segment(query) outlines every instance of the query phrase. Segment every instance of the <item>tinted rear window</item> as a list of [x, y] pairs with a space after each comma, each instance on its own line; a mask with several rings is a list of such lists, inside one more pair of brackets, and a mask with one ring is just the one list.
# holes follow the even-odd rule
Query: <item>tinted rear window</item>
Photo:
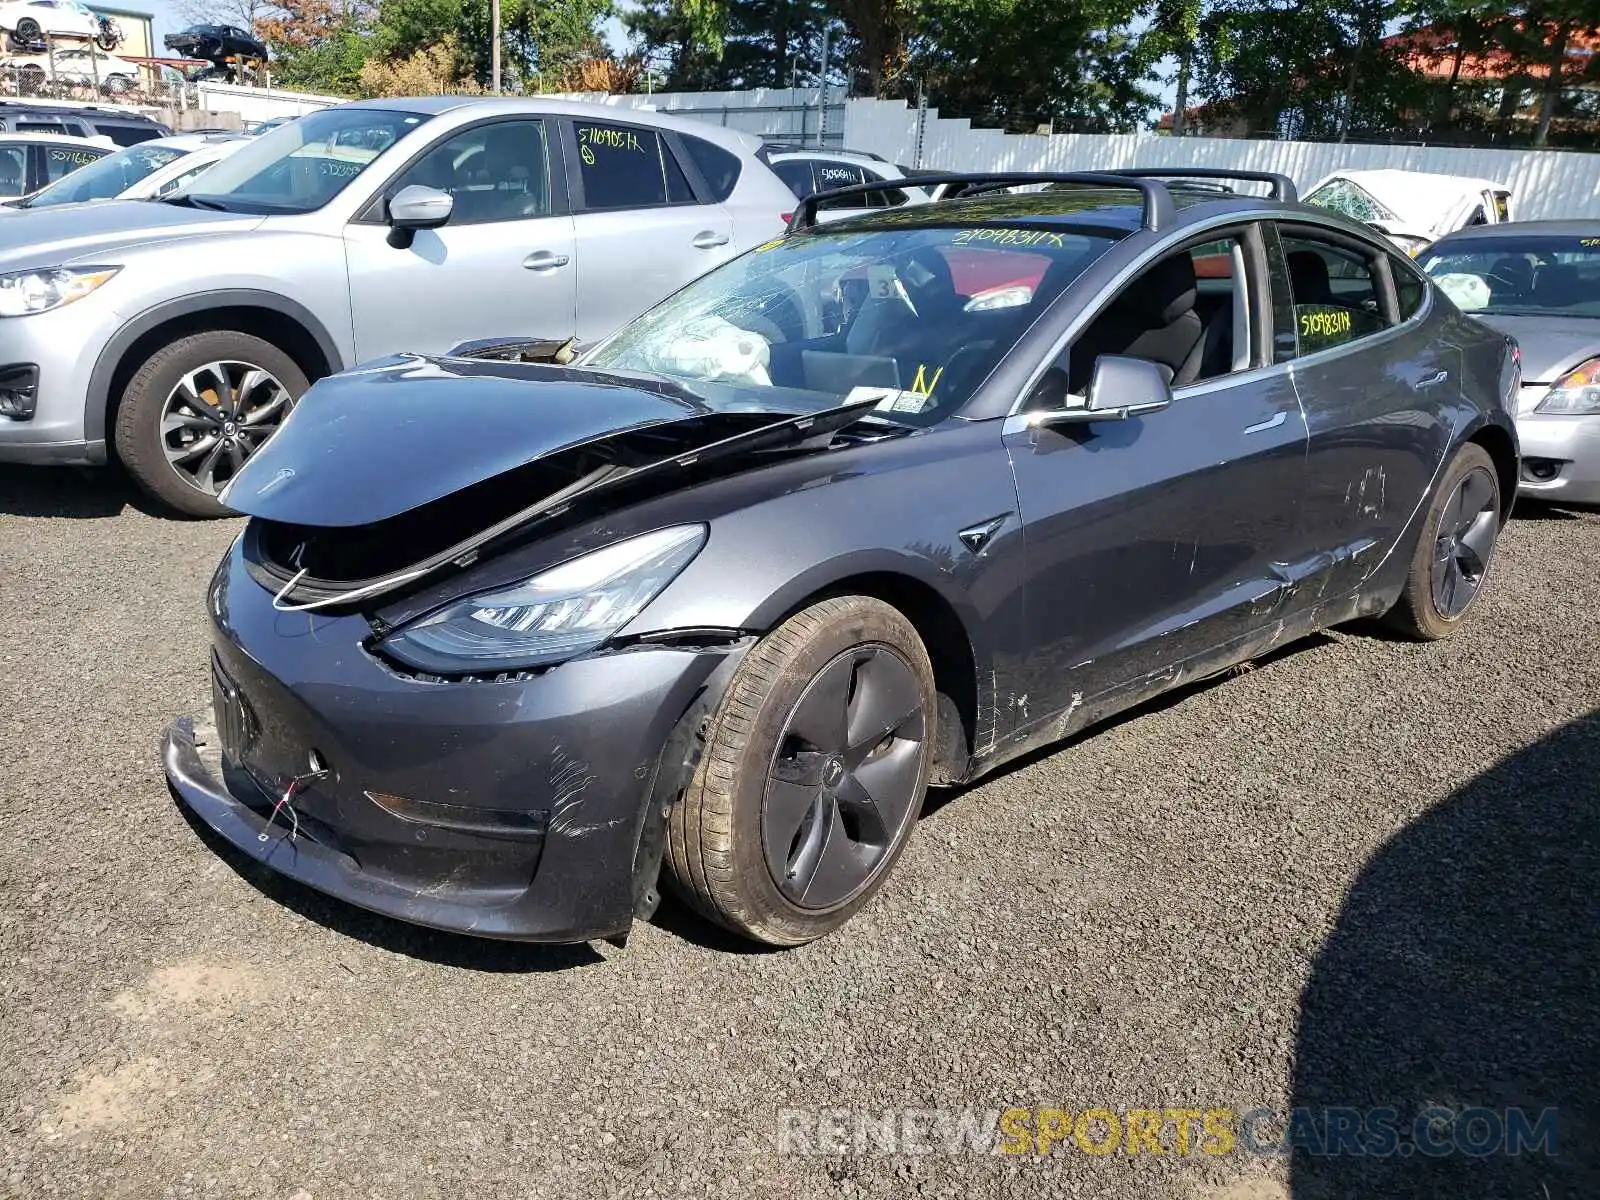
[[118, 146], [126, 147], [163, 136], [160, 130], [153, 126], [136, 125], [97, 124], [95, 132], [109, 138]]
[[737, 156], [711, 143], [692, 136], [684, 136], [680, 139], [711, 191], [712, 198], [720, 202], [729, 198], [739, 178], [742, 165]]

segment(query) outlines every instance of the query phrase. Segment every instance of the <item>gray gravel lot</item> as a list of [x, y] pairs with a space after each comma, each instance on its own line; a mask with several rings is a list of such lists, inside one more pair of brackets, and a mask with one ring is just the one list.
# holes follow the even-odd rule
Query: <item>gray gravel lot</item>
[[[31, 1197], [337, 1197], [1086, 1195], [1249, 1198], [1417, 1194], [1555, 1197], [1595, 1194], [1595, 960], [1600, 673], [1600, 516], [1530, 515], [1507, 530], [1489, 594], [1462, 637], [1426, 648], [1341, 630], [1232, 678], [1200, 686], [956, 796], [936, 796], [886, 892], [841, 934], [788, 953], [749, 953], [670, 905], [624, 949], [513, 947], [430, 934], [365, 915], [240, 868], [201, 838], [171, 801], [157, 765], [157, 738], [169, 717], [207, 704], [202, 587], [237, 525], [168, 522], [141, 513], [111, 477], [0, 468], [0, 1127], [4, 1194]], [[929, 1108], [1367, 1105], [1389, 1098], [1413, 1109], [1427, 1103], [1560, 1106], [1558, 1156], [1433, 1165], [1403, 1178], [1243, 1154], [998, 1157], [968, 1153], [779, 1155], [778, 1110]]]

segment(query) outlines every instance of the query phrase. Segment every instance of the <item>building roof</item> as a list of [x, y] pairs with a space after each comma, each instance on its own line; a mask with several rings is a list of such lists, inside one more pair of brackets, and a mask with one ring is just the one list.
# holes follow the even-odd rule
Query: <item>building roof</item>
[[153, 22], [155, 16], [150, 12], [100, 5], [89, 5], [91, 11], [100, 15], [131, 18], [149, 22]]

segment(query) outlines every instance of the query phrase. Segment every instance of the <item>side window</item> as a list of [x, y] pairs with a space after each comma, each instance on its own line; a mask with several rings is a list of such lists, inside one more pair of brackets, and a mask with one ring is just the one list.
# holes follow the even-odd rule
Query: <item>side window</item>
[[726, 201], [732, 193], [741, 173], [742, 163], [736, 155], [700, 138], [680, 134], [680, 141], [704, 179], [711, 192], [712, 198], [719, 202]]
[[0, 148], [0, 196], [11, 197], [22, 195], [25, 187], [26, 169], [26, 148], [18, 146]]
[[1480, 203], [1472, 211], [1465, 224], [1467, 227], [1489, 224], [1488, 217], [1484, 206]]
[[[821, 192], [843, 187], [858, 185], [867, 182], [863, 169], [853, 164], [822, 160], [817, 160], [814, 165], [817, 192]], [[827, 202], [818, 206], [819, 210], [838, 209], [858, 209], [869, 205], [869, 198], [853, 196], [835, 201]]]
[[1497, 223], [1504, 223], [1510, 221], [1509, 206], [1510, 194], [1503, 192], [1493, 192], [1492, 197]]
[[1399, 313], [1402, 321], [1410, 319], [1420, 311], [1425, 294], [1426, 285], [1413, 268], [1410, 262], [1391, 255], [1390, 271], [1394, 281]]
[[389, 186], [389, 196], [408, 185], [420, 185], [449, 193], [453, 201], [450, 226], [526, 219], [550, 214], [549, 167], [545, 125], [540, 120], [493, 123], [464, 131], [428, 151]]
[[1282, 241], [1290, 283], [1299, 354], [1304, 355], [1335, 347], [1385, 329], [1379, 297], [1379, 285], [1368, 255], [1323, 240], [1285, 231]]
[[643, 128], [592, 122], [576, 122], [574, 127], [578, 145], [580, 177], [584, 195], [584, 206], [590, 210], [606, 210], [652, 208], [689, 200], [687, 182], [656, 131]]
[[[865, 202], [870, 207], [879, 208], [896, 207], [905, 203], [908, 198], [904, 192], [891, 187], [887, 187], [880, 191], [874, 191], [867, 196]], [[877, 174], [870, 170], [863, 169], [864, 182], [888, 182], [885, 177]]]
[[86, 149], [81, 150], [73, 147], [47, 146], [44, 153], [45, 167], [45, 182], [50, 183], [62, 178], [78, 168], [93, 162], [103, 155], [99, 152]]
[[816, 190], [810, 160], [785, 160], [772, 164], [772, 169], [799, 199], [810, 195]]

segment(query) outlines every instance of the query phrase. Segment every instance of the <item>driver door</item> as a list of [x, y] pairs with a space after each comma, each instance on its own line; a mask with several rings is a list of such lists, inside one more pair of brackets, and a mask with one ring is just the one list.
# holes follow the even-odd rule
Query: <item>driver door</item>
[[[375, 206], [345, 228], [344, 238], [357, 362], [399, 352], [441, 353], [464, 341], [489, 337], [569, 337], [576, 328], [576, 271], [573, 220], [567, 207], [557, 141], [547, 121], [523, 118], [482, 124], [457, 132], [395, 174]], [[438, 229], [416, 231], [409, 248], [390, 245], [386, 201], [412, 183], [449, 193], [454, 204], [449, 221]]]
[[[1133, 683], [1177, 678], [1187, 661], [1241, 638], [1275, 620], [1287, 592], [1280, 565], [1294, 561], [1307, 441], [1305, 423], [1287, 367], [1275, 365], [1261, 332], [1265, 294], [1259, 230], [1251, 228], [1184, 249], [1148, 267], [1088, 325], [1047, 374], [1030, 405], [1073, 402], [1064, 381], [1086, 379], [1101, 352], [1144, 358], [1175, 372], [1172, 404], [1163, 411], [1119, 421], [1035, 429], [1016, 416], [1008, 420], [1004, 440], [1012, 456], [1026, 547], [1026, 620], [1031, 654], [1022, 669], [1035, 725], [1047, 725]], [[1201, 352], [1205, 367], [1187, 366], [1197, 337], [1211, 341]]]

